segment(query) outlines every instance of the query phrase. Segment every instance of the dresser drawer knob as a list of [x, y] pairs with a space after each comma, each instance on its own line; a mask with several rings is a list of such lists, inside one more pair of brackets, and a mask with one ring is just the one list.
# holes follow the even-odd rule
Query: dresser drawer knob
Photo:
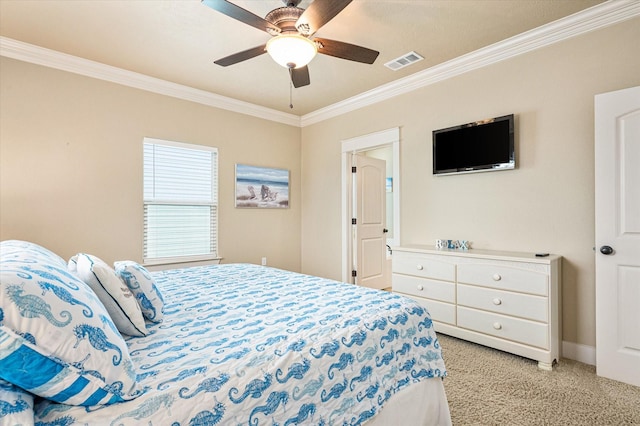
[[493, 328], [497, 330], [498, 330], [502, 329], [502, 325], [498, 322], [494, 322], [496, 323], [493, 323]]
[[493, 300], [493, 304], [496, 305], [501, 305], [502, 303], [501, 299], [499, 298], [494, 298]]
[[425, 290], [424, 289], [423, 285], [418, 285], [417, 288], [419, 291]]
[[494, 281], [500, 281], [502, 277], [500, 276], [502, 275], [495, 273], [497, 274], [494, 274], [492, 278], [493, 278]]
[[420, 265], [420, 264], [416, 266], [417, 270], [422, 270], [424, 269], [423, 265]]

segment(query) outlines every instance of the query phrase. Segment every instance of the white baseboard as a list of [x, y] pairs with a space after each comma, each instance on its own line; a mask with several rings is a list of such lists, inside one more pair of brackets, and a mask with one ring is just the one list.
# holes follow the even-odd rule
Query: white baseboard
[[562, 358], [566, 358], [581, 362], [587, 364], [592, 365], [596, 365], [596, 348], [592, 346], [589, 346], [566, 341], [562, 341]]

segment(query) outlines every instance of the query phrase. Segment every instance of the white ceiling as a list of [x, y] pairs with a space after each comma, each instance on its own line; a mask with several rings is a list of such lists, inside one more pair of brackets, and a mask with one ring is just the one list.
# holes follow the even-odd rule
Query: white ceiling
[[[599, 4], [604, 0], [355, 0], [315, 35], [379, 50], [381, 54], [372, 66], [318, 54], [309, 65], [311, 85], [292, 90], [294, 109], [289, 108], [290, 85], [288, 71], [274, 62], [267, 54], [227, 67], [216, 66], [212, 61], [263, 44], [271, 37], [266, 33], [232, 19], [201, 4], [199, 0], [0, 0], [0, 36], [57, 51], [276, 110], [302, 116], [482, 48]], [[284, 5], [280, 0], [237, 0], [233, 3], [263, 17], [271, 10]], [[426, 59], [398, 71], [391, 71], [383, 64], [413, 50]], [[312, 0], [303, 0], [299, 6], [306, 9]]]

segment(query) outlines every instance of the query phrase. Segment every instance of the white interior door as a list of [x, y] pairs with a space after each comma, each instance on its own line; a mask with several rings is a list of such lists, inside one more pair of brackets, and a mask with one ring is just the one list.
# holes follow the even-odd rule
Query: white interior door
[[[341, 222], [342, 236], [341, 240], [342, 246], [342, 267], [342, 280], [346, 282], [355, 282], [351, 274], [355, 264], [354, 255], [354, 227], [351, 223], [355, 209], [353, 199], [354, 188], [355, 184], [351, 170], [353, 163], [353, 156], [360, 152], [369, 152], [384, 147], [388, 147], [392, 150], [391, 158], [386, 160], [391, 162], [391, 170], [392, 189], [391, 196], [393, 212], [391, 218], [384, 218], [392, 221], [393, 236], [387, 235], [387, 243], [392, 247], [401, 245], [400, 237], [401, 233], [400, 213], [400, 130], [397, 127], [341, 141], [341, 155], [342, 207]], [[390, 260], [387, 258], [388, 280], [390, 286]]]
[[597, 375], [640, 386], [640, 87], [628, 89], [595, 96], [595, 167], [596, 259], [596, 353]]
[[386, 199], [385, 195], [386, 167], [385, 161], [360, 155], [354, 155], [356, 171], [355, 176], [355, 204], [356, 220], [354, 238], [354, 256], [356, 260], [356, 284], [367, 287], [381, 289], [390, 285], [385, 281], [386, 255], [386, 237], [385, 233], [386, 217]]

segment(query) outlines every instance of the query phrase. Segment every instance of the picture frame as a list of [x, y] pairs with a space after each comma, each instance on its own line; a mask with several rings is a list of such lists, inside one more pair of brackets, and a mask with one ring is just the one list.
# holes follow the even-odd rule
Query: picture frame
[[289, 207], [289, 170], [285, 169], [274, 168], [241, 164], [236, 164], [235, 171], [235, 200], [235, 208], [282, 209]]

